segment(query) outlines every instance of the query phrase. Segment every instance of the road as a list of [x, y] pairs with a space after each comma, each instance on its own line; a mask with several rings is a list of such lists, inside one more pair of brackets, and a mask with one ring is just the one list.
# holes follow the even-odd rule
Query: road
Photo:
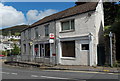
[[86, 81], [86, 79], [118, 79], [118, 74], [108, 73], [91, 72], [77, 71], [71, 71], [61, 70], [63, 71], [59, 70], [41, 70], [38, 68], [34, 68], [18, 67], [6, 65], [3, 64], [2, 68], [1, 67], [0, 69], [2, 69], [2, 72], [0, 72], [1, 75], [2, 73], [2, 79], [42, 79], [42, 81], [50, 80], [53, 81], [53, 80], [55, 81], [59, 80], [60, 81]]

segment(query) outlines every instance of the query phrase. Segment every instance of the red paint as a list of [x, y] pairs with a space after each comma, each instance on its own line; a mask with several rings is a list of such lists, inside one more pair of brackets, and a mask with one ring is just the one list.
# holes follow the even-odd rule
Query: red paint
[[56, 54], [52, 54], [52, 56], [56, 56]]

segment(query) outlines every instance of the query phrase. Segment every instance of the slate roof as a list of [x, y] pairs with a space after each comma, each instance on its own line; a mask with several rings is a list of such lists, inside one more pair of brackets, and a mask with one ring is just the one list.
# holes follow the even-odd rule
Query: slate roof
[[[91, 11], [94, 11], [95, 10], [98, 3], [99, 2], [87, 2], [87, 3], [80, 5], [72, 7], [60, 12], [53, 14], [49, 16], [45, 17], [42, 19], [34, 23], [30, 26], [30, 28], [33, 27], [37, 26], [38, 25], [39, 25], [52, 21], [61, 19], [72, 16], [84, 13]], [[28, 29], [28, 28], [27, 27], [27, 29]], [[24, 30], [25, 30], [25, 29], [24, 28]]]

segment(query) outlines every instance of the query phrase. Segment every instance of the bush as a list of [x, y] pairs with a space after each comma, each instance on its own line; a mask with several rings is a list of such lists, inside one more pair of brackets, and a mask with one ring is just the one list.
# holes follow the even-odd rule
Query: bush
[[3, 55], [7, 56], [7, 51], [2, 51], [1, 49], [0, 54], [1, 55]]
[[19, 55], [20, 53], [20, 48], [15, 44], [14, 43], [14, 47], [11, 51], [11, 55]]

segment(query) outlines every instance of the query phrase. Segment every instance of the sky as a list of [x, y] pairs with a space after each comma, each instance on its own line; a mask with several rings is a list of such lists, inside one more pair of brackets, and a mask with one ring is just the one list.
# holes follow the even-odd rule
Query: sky
[[3, 2], [5, 3], [0, 3], [0, 29], [9, 27], [17, 25], [29, 24], [29, 25], [45, 17], [46, 16], [53, 14], [66, 9], [71, 7], [75, 6], [75, 3], [73, 2]]

